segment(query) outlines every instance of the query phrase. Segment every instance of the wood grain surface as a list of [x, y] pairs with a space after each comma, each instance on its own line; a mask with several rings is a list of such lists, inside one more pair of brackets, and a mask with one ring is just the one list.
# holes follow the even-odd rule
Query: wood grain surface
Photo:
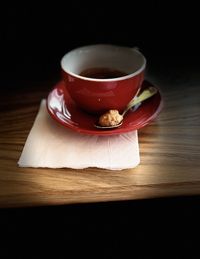
[[183, 83], [177, 80], [173, 82], [165, 81], [152, 77], [151, 79], [161, 90], [164, 101], [164, 108], [157, 120], [139, 131], [139, 141], [141, 160], [141, 164], [135, 169], [119, 171], [113, 171], [91, 168], [83, 170], [61, 169], [42, 169], [18, 168], [17, 163], [29, 132], [31, 128], [38, 110], [41, 99], [46, 97], [48, 92], [54, 83], [44, 83], [36, 90], [29, 88], [6, 94], [1, 96], [0, 125], [0, 207], [15, 207], [66, 204], [105, 201], [136, 199], [185, 195], [193, 195], [200, 194], [200, 87], [198, 83], [187, 80]]

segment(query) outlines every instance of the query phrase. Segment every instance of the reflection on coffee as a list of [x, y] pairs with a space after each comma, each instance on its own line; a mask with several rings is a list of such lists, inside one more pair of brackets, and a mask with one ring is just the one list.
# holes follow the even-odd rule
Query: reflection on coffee
[[88, 68], [90, 69], [86, 69], [81, 72], [80, 75], [84, 77], [100, 79], [107, 79], [116, 78], [120, 77], [125, 76], [128, 74], [124, 72], [119, 70], [108, 68]]

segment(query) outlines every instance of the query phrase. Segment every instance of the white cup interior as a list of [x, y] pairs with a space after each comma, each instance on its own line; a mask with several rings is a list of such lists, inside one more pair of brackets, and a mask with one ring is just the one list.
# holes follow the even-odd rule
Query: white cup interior
[[[64, 71], [76, 77], [85, 78], [79, 75], [81, 72], [87, 69], [94, 68], [106, 68], [115, 69], [123, 72], [127, 74], [127, 75], [123, 77], [129, 77], [137, 74], [144, 70], [146, 64], [146, 60], [144, 56], [135, 48], [124, 47], [111, 45], [103, 45], [101, 44], [97, 45], [93, 45], [81, 47], [76, 49], [69, 52], [62, 58], [61, 62], [61, 66]], [[101, 81], [106, 79], [98, 79]]]

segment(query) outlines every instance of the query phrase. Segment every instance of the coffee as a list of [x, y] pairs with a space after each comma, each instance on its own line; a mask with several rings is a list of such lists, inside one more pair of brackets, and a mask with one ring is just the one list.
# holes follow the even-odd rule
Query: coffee
[[100, 79], [107, 79], [116, 78], [120, 77], [125, 76], [128, 74], [124, 72], [119, 70], [108, 68], [88, 68], [90, 69], [86, 69], [81, 72], [80, 75], [84, 77]]

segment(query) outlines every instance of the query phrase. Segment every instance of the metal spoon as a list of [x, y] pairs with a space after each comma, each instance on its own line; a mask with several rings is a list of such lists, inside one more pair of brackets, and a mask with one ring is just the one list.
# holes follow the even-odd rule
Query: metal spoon
[[[151, 97], [156, 94], [158, 90], [154, 87], [150, 87], [144, 90], [141, 94], [129, 102], [129, 103], [126, 108], [121, 115], [122, 117], [123, 118], [128, 111], [132, 108], [138, 104], [139, 104], [145, 100]], [[122, 118], [121, 122], [115, 125], [106, 126], [102, 126], [98, 124], [94, 124], [95, 127], [99, 129], [110, 129], [117, 128], [122, 125], [123, 121], [123, 119]]]

